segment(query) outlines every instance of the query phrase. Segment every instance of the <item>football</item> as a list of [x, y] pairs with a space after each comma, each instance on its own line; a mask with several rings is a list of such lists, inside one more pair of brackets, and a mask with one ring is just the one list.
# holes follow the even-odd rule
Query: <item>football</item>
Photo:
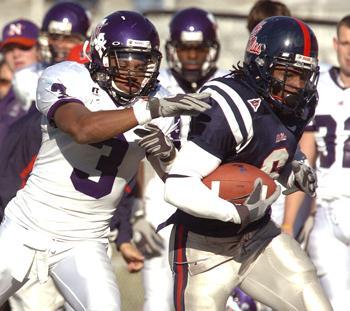
[[257, 178], [261, 178], [263, 185], [263, 195], [265, 192], [265, 197], [267, 198], [273, 194], [277, 186], [273, 179], [267, 174], [255, 166], [244, 163], [239, 163], [227, 163], [220, 166], [214, 171], [203, 179], [202, 182], [213, 191], [221, 198], [236, 204], [242, 204], [252, 191], [254, 187], [254, 183]]

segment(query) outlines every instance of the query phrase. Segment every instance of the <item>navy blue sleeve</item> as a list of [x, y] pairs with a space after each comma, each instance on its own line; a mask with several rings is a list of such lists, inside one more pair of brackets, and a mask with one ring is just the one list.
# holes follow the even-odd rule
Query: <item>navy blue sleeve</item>
[[123, 198], [120, 201], [116, 210], [114, 213], [110, 223], [111, 230], [118, 229], [118, 234], [115, 242], [118, 250], [122, 243], [127, 243], [131, 241], [133, 236], [132, 223], [131, 225], [132, 210], [138, 189], [134, 179], [125, 187]]
[[118, 228], [118, 234], [115, 242], [118, 250], [121, 244], [130, 242], [132, 239], [133, 234], [132, 227], [130, 220], [131, 219], [132, 203], [133, 198], [127, 197], [125, 197], [120, 203], [115, 214], [118, 219], [117, 230]]

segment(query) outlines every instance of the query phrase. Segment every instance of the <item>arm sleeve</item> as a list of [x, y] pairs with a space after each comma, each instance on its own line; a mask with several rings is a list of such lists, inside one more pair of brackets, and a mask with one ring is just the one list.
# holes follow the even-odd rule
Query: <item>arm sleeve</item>
[[115, 242], [118, 250], [120, 245], [131, 241], [133, 235], [131, 221], [132, 204], [133, 194], [125, 194], [121, 200], [112, 218], [110, 226], [112, 230], [117, 228], [118, 232], [117, 237]]
[[227, 222], [242, 223], [235, 206], [231, 203], [220, 198], [202, 183], [201, 179], [217, 168], [221, 162], [221, 160], [201, 148], [192, 142], [188, 142], [180, 151], [170, 172], [165, 184], [165, 200], [170, 203], [189, 214], [198, 217], [212, 219], [216, 219]]

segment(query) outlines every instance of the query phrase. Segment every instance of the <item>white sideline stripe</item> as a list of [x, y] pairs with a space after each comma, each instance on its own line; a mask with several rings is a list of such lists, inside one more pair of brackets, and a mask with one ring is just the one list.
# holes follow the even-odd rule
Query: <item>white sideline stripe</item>
[[225, 84], [217, 81], [211, 81], [205, 85], [209, 86], [209, 90], [205, 90], [205, 92], [209, 91], [212, 95], [213, 99], [217, 101], [223, 111], [226, 118], [228, 122], [232, 132], [236, 140], [237, 144], [236, 150], [238, 151], [243, 141], [243, 137], [233, 112], [231, 108], [222, 95], [220, 95], [217, 91], [210, 89], [210, 86], [217, 86], [231, 97], [239, 111], [242, 117], [244, 125], [247, 131], [248, 135], [246, 144], [250, 141], [253, 135], [252, 119], [249, 111], [242, 99], [236, 91]]

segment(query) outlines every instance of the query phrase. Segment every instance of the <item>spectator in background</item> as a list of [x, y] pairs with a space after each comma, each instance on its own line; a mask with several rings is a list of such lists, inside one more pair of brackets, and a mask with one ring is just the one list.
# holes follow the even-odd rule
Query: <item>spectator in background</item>
[[275, 16], [291, 16], [291, 12], [289, 8], [283, 3], [279, 1], [267, 0], [258, 0], [253, 6], [250, 11], [248, 15], [247, 22], [247, 28], [250, 33], [259, 22], [268, 17]]
[[[333, 40], [339, 63], [339, 67], [332, 67], [327, 71], [321, 73], [318, 86], [319, 100], [314, 120], [306, 130], [300, 142], [301, 149], [307, 156], [312, 166], [316, 165], [318, 173], [317, 209], [313, 210], [304, 229], [305, 239], [305, 245], [309, 255], [316, 267], [322, 285], [335, 311], [341, 311], [350, 310], [349, 298], [350, 294], [350, 275], [349, 271], [350, 259], [350, 200], [349, 196], [350, 164], [349, 148], [350, 90], [350, 15], [346, 15], [337, 23], [336, 36]], [[285, 221], [290, 227], [294, 227], [295, 219], [305, 195], [301, 191], [288, 197], [286, 201], [286, 217]]]
[[16, 96], [12, 85], [13, 74], [17, 71], [32, 65], [38, 61], [39, 54], [38, 49], [38, 41], [39, 29], [35, 24], [28, 20], [22, 19], [17, 19], [5, 25], [2, 31], [2, 40], [0, 44], [0, 51], [3, 56], [3, 61], [1, 64], [2, 70], [2, 74], [5, 74], [5, 79], [3, 85], [7, 85], [3, 89], [0, 101], [0, 145], [6, 135], [9, 127], [27, 112], [25, 107]]
[[18, 19], [8, 23], [3, 29], [2, 36], [2, 41], [0, 46], [5, 60], [8, 64], [10, 68], [13, 72], [22, 69], [35, 63], [38, 61], [39, 55], [38, 41], [39, 29], [34, 23], [28, 20], [24, 19]]

